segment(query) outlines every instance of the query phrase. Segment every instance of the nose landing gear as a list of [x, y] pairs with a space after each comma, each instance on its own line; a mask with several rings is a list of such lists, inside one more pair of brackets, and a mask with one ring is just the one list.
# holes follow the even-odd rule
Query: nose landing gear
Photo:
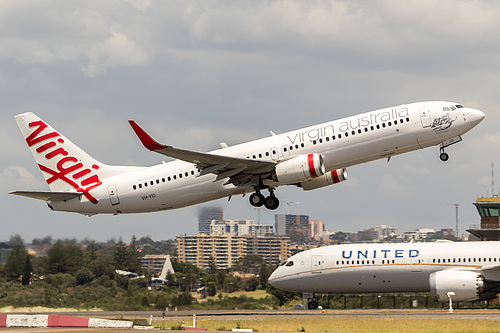
[[445, 151], [444, 153], [444, 148], [442, 148], [440, 149], [441, 153], [440, 151], [440, 156], [439, 156], [441, 161], [446, 162], [444, 161], [448, 161], [449, 157], [449, 156]]
[[274, 191], [273, 189], [269, 189], [270, 195], [267, 197], [263, 197], [265, 196], [261, 194], [260, 190], [258, 190], [250, 196], [249, 200], [251, 205], [255, 207], [260, 207], [264, 206], [268, 209], [270, 210], [274, 210], [278, 208], [279, 206], [279, 202], [278, 198], [274, 195]]

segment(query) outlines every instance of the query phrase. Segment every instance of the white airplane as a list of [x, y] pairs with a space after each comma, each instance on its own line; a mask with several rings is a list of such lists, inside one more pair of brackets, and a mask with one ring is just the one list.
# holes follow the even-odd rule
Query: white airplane
[[[327, 246], [304, 251], [292, 256], [273, 272], [267, 281], [276, 288], [297, 292], [312, 293], [381, 293], [404, 292], [429, 292], [436, 301], [447, 302], [451, 296], [454, 302], [493, 299], [500, 290], [500, 242], [460, 242], [441, 241], [433, 243], [401, 243], [355, 244]], [[309, 308], [315, 309], [318, 304], [314, 299], [309, 302]]]
[[[482, 121], [485, 113], [451, 102], [421, 102], [378, 110], [277, 135], [271, 132], [272, 136], [230, 147], [222, 142], [222, 149], [206, 153], [180, 149], [158, 143], [133, 121], [128, 121], [146, 149], [177, 159], [170, 162], [150, 167], [109, 166], [95, 160], [33, 113], [24, 113], [14, 117], [31, 151], [49, 186], [50, 191], [15, 191], [10, 193], [45, 200], [50, 208], [57, 211], [78, 212], [89, 216], [100, 213], [116, 214], [149, 212], [180, 208], [225, 197], [250, 193], [250, 203], [256, 207], [264, 206], [269, 209], [276, 209], [280, 203], [274, 193], [275, 188], [282, 185], [295, 185], [306, 190], [312, 190], [340, 182], [347, 179], [346, 167], [433, 146], [440, 145], [442, 161], [449, 159], [443, 148], [462, 140], [461, 136]], [[266, 198], [260, 191], [268, 189], [269, 194]]]

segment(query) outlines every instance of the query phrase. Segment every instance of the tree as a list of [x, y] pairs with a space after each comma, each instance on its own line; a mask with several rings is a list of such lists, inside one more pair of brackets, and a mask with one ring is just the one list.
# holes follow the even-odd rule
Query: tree
[[20, 235], [15, 235], [10, 237], [9, 244], [10, 250], [6, 260], [5, 269], [5, 274], [8, 279], [11, 280], [19, 279], [23, 273], [25, 269], [26, 263], [26, 257], [29, 255], [24, 245], [24, 241], [22, 239]]
[[24, 262], [21, 281], [23, 285], [29, 285], [31, 281], [32, 271], [33, 273], [33, 267], [31, 262], [31, 258], [29, 254], [27, 252], [25, 258]]
[[132, 238], [132, 242], [130, 246], [128, 246], [120, 239], [113, 249], [113, 263], [115, 268], [140, 274], [142, 272], [142, 268], [139, 261], [139, 258], [136, 246], [136, 241], [135, 236]]
[[47, 273], [57, 274], [58, 273], [65, 273], [74, 274], [80, 269], [82, 262], [83, 257], [83, 253], [76, 242], [75, 240], [64, 243], [61, 241], [57, 241], [47, 252], [47, 256], [44, 261], [42, 265], [45, 269]]

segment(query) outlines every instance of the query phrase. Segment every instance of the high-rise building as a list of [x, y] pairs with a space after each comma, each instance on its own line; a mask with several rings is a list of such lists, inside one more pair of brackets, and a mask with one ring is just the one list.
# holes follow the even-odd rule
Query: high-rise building
[[311, 238], [310, 232], [309, 219], [309, 215], [305, 215], [275, 214], [275, 224], [276, 230], [278, 235], [285, 235], [289, 236], [292, 240], [296, 238], [297, 234], [302, 234], [305, 240]]
[[323, 221], [312, 220], [309, 222], [310, 228], [310, 236], [311, 238], [315, 238], [317, 235], [323, 233], [325, 230], [326, 232], [325, 226], [325, 222]]
[[253, 235], [253, 236], [262, 237], [266, 236], [268, 234], [274, 234], [273, 225], [261, 225], [255, 224], [254, 220], [225, 220], [221, 221], [217, 220], [212, 220], [210, 227], [210, 234], [218, 234], [222, 235], [228, 233], [234, 236]]
[[198, 233], [203, 234], [210, 235], [210, 225], [213, 220], [223, 220], [223, 210], [218, 207], [209, 206], [211, 207], [203, 207], [199, 210], [198, 219]]
[[238, 259], [250, 255], [258, 255], [264, 259], [269, 264], [279, 264], [290, 256], [289, 240], [288, 237], [279, 237], [275, 236], [269, 237], [241, 236], [234, 237], [230, 234], [218, 235], [211, 235], [199, 234], [195, 236], [181, 236], [177, 237], [177, 250], [179, 262], [188, 263], [195, 265], [199, 268], [208, 269], [211, 257], [219, 269], [224, 269], [231, 268]]

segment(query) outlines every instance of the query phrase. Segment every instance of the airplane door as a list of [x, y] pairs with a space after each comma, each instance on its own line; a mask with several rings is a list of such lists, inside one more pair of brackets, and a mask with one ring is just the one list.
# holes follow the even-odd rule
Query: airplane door
[[322, 272], [322, 256], [320, 255], [313, 255], [311, 259], [312, 260], [311, 265], [313, 275], [314, 274], [321, 274]]
[[108, 186], [108, 193], [110, 201], [113, 206], [118, 204], [120, 203], [116, 187], [116, 185], [114, 184]]
[[428, 107], [420, 107], [419, 112], [420, 110], [420, 117], [421, 123], [424, 128], [432, 126], [431, 125], [431, 121]]
[[279, 155], [278, 150], [276, 147], [272, 147], [274, 148], [271, 148], [271, 157], [273, 160], [277, 160], [279, 159]]
[[422, 270], [421, 265], [422, 261], [422, 257], [420, 253], [417, 257], [411, 258], [411, 271], [414, 272], [421, 272]]
[[285, 145], [283, 145], [281, 149], [282, 153], [282, 156], [285, 157], [290, 156], [290, 154], [289, 147]]

